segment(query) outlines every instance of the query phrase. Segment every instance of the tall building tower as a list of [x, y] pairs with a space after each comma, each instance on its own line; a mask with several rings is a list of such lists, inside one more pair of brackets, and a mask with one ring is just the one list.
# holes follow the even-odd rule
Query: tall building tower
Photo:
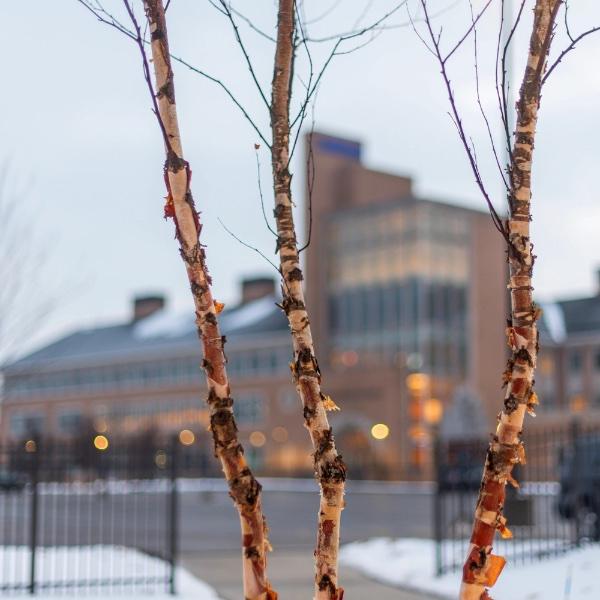
[[422, 467], [423, 453], [419, 449], [428, 443], [428, 431], [423, 422], [423, 403], [432, 396], [448, 405], [457, 386], [466, 384], [480, 400], [491, 432], [501, 399], [500, 374], [505, 365], [506, 265], [503, 240], [494, 229], [488, 213], [414, 196], [411, 178], [370, 170], [361, 163], [361, 143], [316, 133], [312, 135], [311, 160], [315, 172], [309, 174], [312, 192], [307, 202], [307, 221], [313, 229], [306, 259], [308, 301], [324, 373], [342, 402], [351, 397], [349, 412], [377, 421], [389, 418], [389, 454], [400, 451], [406, 466]]

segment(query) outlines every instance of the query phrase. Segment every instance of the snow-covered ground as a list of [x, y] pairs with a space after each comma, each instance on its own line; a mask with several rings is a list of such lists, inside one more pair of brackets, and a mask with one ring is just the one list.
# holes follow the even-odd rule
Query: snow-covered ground
[[[114, 479], [110, 478], [87, 482], [43, 482], [38, 485], [39, 494], [68, 494], [88, 495], [101, 493], [115, 495], [134, 493], [163, 493], [169, 490], [171, 483], [167, 478], [128, 480]], [[352, 494], [429, 495], [435, 493], [435, 483], [427, 481], [419, 482], [402, 481], [394, 482], [384, 481], [364, 480], [348, 482], [347, 491]], [[318, 493], [318, 487], [313, 478], [261, 477], [261, 483], [265, 492]], [[206, 478], [179, 478], [177, 482], [178, 490], [183, 493], [212, 492], [228, 492], [227, 482], [221, 477]], [[561, 486], [555, 482], [534, 482], [521, 485], [522, 492], [528, 495], [557, 495]]]
[[[598, 600], [600, 596], [600, 546], [591, 546], [583, 549], [570, 551], [561, 556], [525, 565], [506, 565], [500, 578], [492, 590], [494, 600]], [[364, 542], [357, 542], [343, 546], [340, 558], [342, 563], [355, 568], [369, 576], [380, 581], [433, 593], [442, 598], [456, 598], [460, 582], [460, 572], [448, 574], [438, 578], [434, 577], [434, 542], [430, 540], [408, 539], [396, 540], [377, 538]], [[496, 554], [503, 554], [500, 545], [496, 550]]]
[[[120, 495], [132, 493], [148, 494], [163, 493], [170, 490], [171, 482], [167, 479], [157, 479], [132, 480], [104, 479], [87, 482], [43, 482], [38, 485], [38, 493], [45, 495], [59, 495], [67, 493], [81, 495], [93, 495], [100, 494]], [[355, 481], [348, 484], [347, 491], [353, 494], [387, 494], [394, 495], [433, 494], [435, 485], [431, 482], [396, 482], [374, 481]], [[265, 492], [284, 492], [318, 494], [318, 485], [313, 478], [266, 478], [261, 478], [261, 484]], [[215, 492], [229, 493], [228, 483], [220, 476], [219, 478], [178, 478], [177, 485], [179, 492], [184, 493]]]
[[[39, 548], [36, 555], [36, 580], [47, 585], [40, 585], [35, 597], [38, 600], [55, 599], [59, 596], [68, 596], [72, 598], [110, 596], [111, 600], [128, 600], [150, 595], [155, 600], [173, 599], [167, 592], [166, 585], [151, 583], [145, 586], [138, 585], [134, 587], [126, 585], [102, 586], [87, 586], [86, 582], [109, 578], [115, 582], [120, 578], [147, 578], [154, 577], [167, 578], [169, 566], [166, 562], [130, 548], [106, 545], [76, 547], [72, 546]], [[4, 586], [27, 583], [29, 575], [30, 559], [29, 548], [21, 546], [0, 546], [0, 583]], [[182, 568], [176, 570], [176, 586], [178, 597], [183, 600], [220, 600], [215, 591]], [[22, 596], [28, 594], [27, 590], [1, 592], [3, 597]], [[71, 585], [67, 587], [61, 586], [60, 582], [70, 581]], [[82, 585], [74, 586], [76, 580]]]

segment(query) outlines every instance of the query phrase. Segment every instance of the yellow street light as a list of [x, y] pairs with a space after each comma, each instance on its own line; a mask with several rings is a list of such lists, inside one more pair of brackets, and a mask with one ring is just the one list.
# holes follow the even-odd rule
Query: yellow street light
[[437, 425], [441, 422], [443, 415], [444, 408], [442, 403], [439, 399], [435, 398], [429, 398], [425, 400], [423, 407], [423, 417], [426, 423], [433, 426]]
[[103, 451], [107, 450], [109, 445], [109, 442], [107, 437], [103, 435], [96, 435], [93, 440], [93, 444], [97, 450]]
[[411, 392], [416, 393], [422, 392], [428, 387], [430, 382], [430, 376], [424, 373], [414, 373], [406, 376], [406, 384], [408, 388]]
[[260, 431], [253, 431], [249, 436], [249, 441], [251, 445], [258, 448], [264, 446], [266, 442], [266, 436]]
[[389, 427], [383, 423], [378, 423], [373, 425], [371, 429], [371, 434], [374, 439], [378, 440], [382, 440], [386, 439], [389, 435], [390, 431]]
[[193, 432], [191, 430], [185, 429], [179, 432], [179, 440], [183, 445], [188, 446], [193, 444], [195, 440], [195, 436]]
[[25, 443], [24, 447], [26, 452], [31, 453], [36, 452], [37, 448], [37, 443], [33, 440], [27, 440]]

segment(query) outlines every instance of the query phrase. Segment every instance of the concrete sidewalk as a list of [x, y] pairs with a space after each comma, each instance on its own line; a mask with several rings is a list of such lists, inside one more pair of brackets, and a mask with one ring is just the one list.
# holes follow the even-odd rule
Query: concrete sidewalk
[[[191, 573], [215, 588], [223, 600], [243, 600], [241, 582], [241, 567], [239, 551], [213, 554], [204, 553], [185, 554], [180, 557], [180, 564]], [[310, 550], [279, 550], [269, 556], [269, 576], [281, 600], [310, 600], [313, 596], [312, 590], [313, 574], [313, 562]], [[380, 600], [432, 600], [432, 597], [387, 586], [368, 579], [353, 569], [341, 565], [340, 570], [340, 581], [345, 590], [345, 600], [365, 600], [369, 598]]]

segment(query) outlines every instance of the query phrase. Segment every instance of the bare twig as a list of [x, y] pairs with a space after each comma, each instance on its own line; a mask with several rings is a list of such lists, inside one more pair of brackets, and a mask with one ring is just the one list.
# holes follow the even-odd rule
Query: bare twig
[[[482, 9], [478, 14], [476, 18], [472, 18], [472, 23], [471, 25], [460, 39], [456, 43], [454, 47], [448, 52], [443, 60], [446, 63], [450, 58], [460, 47], [468, 37], [475, 28], [477, 24], [480, 19], [485, 13], [487, 9], [491, 4], [492, 0], [488, 0]], [[441, 30], [436, 42], [439, 47], [439, 43], [441, 32]], [[429, 22], [431, 18], [425, 15], [426, 22]], [[426, 10], [423, 1], [422, 4], [425, 12]]]
[[[275, 38], [259, 28], [253, 23], [251, 19], [246, 16], [237, 9], [236, 9], [229, 3], [229, 9], [232, 13], [238, 17], [246, 23], [248, 27], [254, 31], [262, 37], [274, 43], [277, 42]], [[212, 1], [214, 7], [215, 5]]]
[[[184, 59], [171, 53], [170, 58], [174, 61], [184, 66], [193, 72], [218, 85], [227, 95], [255, 131], [263, 143], [270, 148], [270, 143], [257, 125], [255, 121], [225, 83], [221, 80], [194, 66]], [[96, 17], [101, 22], [114, 28], [137, 43], [137, 37], [135, 33], [125, 26], [102, 6], [99, 2], [92, 0], [76, 0]], [[143, 38], [145, 46], [149, 44], [149, 41]]]
[[219, 217], [218, 219], [219, 223], [228, 234], [241, 244], [247, 248], [257, 253], [275, 269], [280, 276], [281, 274], [279, 267], [266, 256], [261, 250], [254, 246], [248, 243], [243, 240], [229, 229]]
[[[450, 54], [443, 57], [440, 46], [440, 37], [434, 33], [430, 17], [428, 12], [426, 0], [420, 0], [423, 10], [425, 23], [431, 42], [434, 53], [438, 61], [446, 88], [451, 108], [454, 123], [457, 129], [460, 139], [462, 143], [477, 184], [488, 206], [494, 225], [504, 238], [508, 241], [508, 235], [503, 222], [499, 216], [491, 200], [483, 181], [477, 162], [474, 150], [468, 140], [458, 109], [447, 69], [447, 62], [449, 58], [458, 46], [454, 46]], [[473, 24], [469, 28], [469, 32], [475, 28]], [[482, 12], [474, 21], [475, 25]], [[467, 39], [464, 35], [461, 40]], [[485, 7], [489, 6], [489, 1]]]
[[[483, 119], [485, 123], [493, 155], [499, 172], [505, 187], [507, 191], [511, 190], [505, 176], [504, 170], [501, 165], [494, 140], [489, 121], [481, 100], [480, 89], [478, 54], [477, 27], [473, 27], [474, 51], [474, 67], [476, 87], [476, 92], [477, 102]], [[472, 0], [469, 0], [469, 4], [472, 22], [474, 23], [474, 13]]]
[[[403, 2], [386, 15], [381, 21], [368, 27], [369, 30], [384, 31], [405, 28], [411, 26], [411, 22], [419, 22], [423, 20], [422, 18], [413, 16], [406, 21], [395, 23], [384, 23], [387, 19], [395, 13], [397, 9], [406, 6], [408, 11], [408, 2]], [[317, 38], [310, 36], [307, 41], [314, 43], [323, 43], [337, 40], [341, 37], [345, 37], [360, 33], [361, 29], [355, 29], [346, 32]], [[449, 11], [460, 4], [463, 0], [453, 0], [449, 5], [433, 13], [429, 16], [433, 19]]]
[[[396, 6], [369, 25], [357, 30], [329, 39], [337, 39], [328, 56], [324, 62], [319, 73], [316, 77], [312, 86], [308, 91], [305, 97], [303, 105], [305, 107], [314, 94], [326, 71], [335, 56], [345, 53], [338, 50], [343, 43], [349, 40], [360, 37], [378, 27], [390, 17], [406, 5], [408, 0], [401, 0]], [[293, 128], [303, 117], [306, 111], [301, 108], [294, 118], [291, 120], [290, 127]], [[319, 40], [308, 38], [306, 40], [312, 42], [319, 41], [328, 41], [324, 39]]]
[[558, 56], [548, 69], [545, 75], [542, 80], [542, 85], [545, 83], [550, 75], [560, 63], [566, 55], [574, 49], [577, 43], [586, 37], [596, 32], [600, 31], [600, 26], [596, 26], [582, 33], [575, 38], [571, 37], [570, 33], [568, 34], [571, 39], [571, 42], [568, 47], [563, 50]]
[[[504, 130], [507, 146], [507, 152], [510, 166], [513, 162], [513, 154], [512, 141], [510, 129], [508, 100], [509, 96], [509, 85], [507, 79], [508, 70], [507, 65], [509, 48], [521, 19], [525, 5], [526, 0], [521, 0], [521, 2], [517, 16], [508, 36], [503, 48], [501, 63], [501, 69], [502, 73], [501, 82], [502, 111], [504, 116], [503, 120]], [[509, 202], [512, 202], [512, 200], [509, 195]]]
[[184, 66], [193, 72], [213, 82], [223, 89], [223, 90], [229, 97], [255, 131], [263, 143], [270, 148], [270, 144], [258, 126], [241, 103], [237, 99], [223, 81], [194, 66], [181, 57], [171, 54], [171, 58], [175, 61]]
[[308, 150], [306, 170], [308, 198], [308, 228], [307, 239], [304, 245], [298, 250], [299, 254], [301, 253], [309, 247], [311, 242], [312, 234], [313, 217], [312, 204], [313, 191], [316, 172], [313, 147], [313, 138], [315, 125], [314, 110], [314, 104], [313, 107], [313, 111], [311, 129], [308, 136]]
[[258, 145], [255, 145], [256, 166], [257, 170], [257, 178], [259, 193], [261, 208], [263, 217], [266, 225], [269, 231], [277, 238], [277, 233], [271, 226], [267, 218], [266, 213], [264, 201], [264, 197], [262, 187], [260, 166], [259, 149]]
[[145, 50], [144, 38], [132, 7], [128, 0], [123, 0], [123, 3], [129, 16], [135, 31], [135, 40], [141, 55], [142, 61], [143, 73], [149, 92], [153, 106], [153, 110], [159, 125], [165, 146], [169, 157], [171, 158], [175, 155], [168, 135], [166, 131], [165, 125], [160, 114], [157, 98], [152, 82], [147, 54]]
[[[222, 8], [220, 11], [227, 17], [233, 30], [238, 45], [244, 57], [254, 83], [265, 106], [269, 109], [270, 105], [256, 75], [252, 62], [239, 32], [239, 30], [233, 14], [229, 7], [228, 3], [224, 0], [218, 0]], [[211, 5], [216, 6], [214, 1], [210, 0]]]

